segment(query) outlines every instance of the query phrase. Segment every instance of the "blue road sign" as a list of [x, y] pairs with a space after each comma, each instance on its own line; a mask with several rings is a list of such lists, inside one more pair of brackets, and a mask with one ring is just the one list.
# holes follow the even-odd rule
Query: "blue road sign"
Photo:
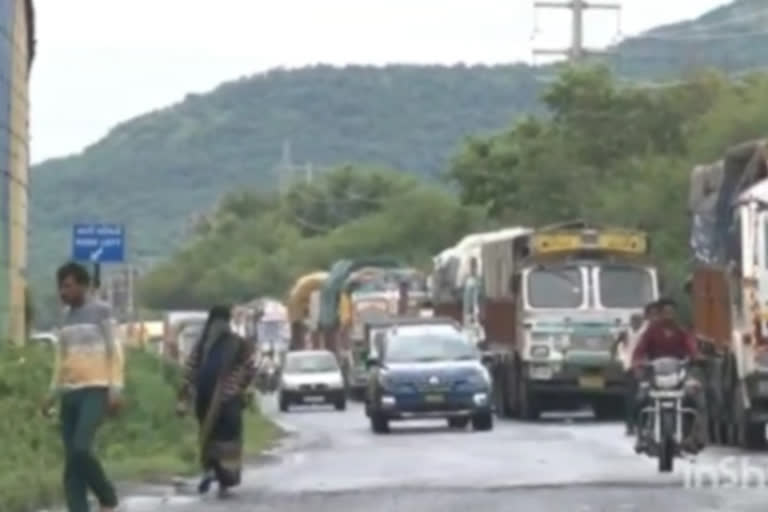
[[125, 231], [123, 225], [102, 223], [81, 223], [73, 225], [72, 252], [72, 259], [76, 261], [98, 263], [120, 263], [124, 261], [125, 255]]

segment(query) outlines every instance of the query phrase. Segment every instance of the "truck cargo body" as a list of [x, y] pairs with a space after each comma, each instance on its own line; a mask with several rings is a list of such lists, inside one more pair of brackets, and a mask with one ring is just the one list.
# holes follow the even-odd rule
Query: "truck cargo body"
[[[310, 348], [318, 344], [309, 342], [307, 338], [311, 336], [307, 325], [311, 320], [313, 301], [318, 302], [320, 290], [328, 278], [328, 273], [323, 271], [318, 271], [302, 275], [290, 290], [286, 304], [290, 326], [290, 350], [298, 350], [304, 348]], [[320, 314], [316, 311], [315, 315]]]
[[728, 151], [723, 160], [709, 165], [697, 166], [692, 172], [690, 197], [691, 229], [690, 246], [693, 263], [691, 285], [694, 330], [705, 358], [703, 367], [708, 433], [712, 442], [752, 449], [766, 449], [766, 426], [768, 422], [768, 333], [766, 323], [768, 316], [768, 179], [766, 141], [759, 141], [741, 145]]

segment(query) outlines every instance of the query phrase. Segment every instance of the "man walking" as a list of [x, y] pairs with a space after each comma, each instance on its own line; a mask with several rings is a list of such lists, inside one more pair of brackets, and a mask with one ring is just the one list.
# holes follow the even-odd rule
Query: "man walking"
[[89, 512], [88, 489], [95, 495], [103, 512], [111, 512], [117, 508], [118, 501], [115, 489], [92, 450], [93, 439], [99, 426], [108, 414], [117, 410], [121, 404], [120, 395], [123, 385], [123, 355], [121, 346], [114, 336], [112, 313], [108, 305], [89, 296], [90, 277], [85, 267], [76, 263], [68, 263], [57, 270], [57, 279], [60, 297], [66, 308], [60, 328], [50, 393], [44, 404], [44, 411], [48, 415], [57, 398], [60, 403], [60, 417], [61, 433], [65, 448], [64, 488], [68, 512]]

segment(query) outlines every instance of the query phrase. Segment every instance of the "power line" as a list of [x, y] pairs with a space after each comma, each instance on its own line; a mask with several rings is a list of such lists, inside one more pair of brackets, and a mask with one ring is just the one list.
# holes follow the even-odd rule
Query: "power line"
[[585, 47], [584, 42], [585, 29], [584, 24], [584, 15], [587, 10], [602, 10], [615, 11], [619, 16], [621, 9], [621, 5], [617, 3], [595, 3], [584, 0], [571, 0], [567, 1], [534, 1], [534, 9], [567, 9], [571, 11], [572, 28], [571, 33], [571, 42], [569, 48], [553, 49], [534, 48], [533, 55], [554, 56], [565, 56], [571, 61], [578, 61], [588, 56], [595, 55], [604, 55], [613, 53], [605, 50], [589, 49]]

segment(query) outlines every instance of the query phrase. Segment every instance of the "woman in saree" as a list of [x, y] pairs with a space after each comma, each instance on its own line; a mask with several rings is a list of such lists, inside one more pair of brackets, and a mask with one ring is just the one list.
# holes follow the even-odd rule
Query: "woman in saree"
[[194, 399], [194, 408], [200, 427], [199, 438], [200, 460], [204, 473], [198, 489], [201, 494], [207, 493], [214, 482], [218, 483], [220, 497], [225, 497], [230, 488], [240, 484], [243, 444], [243, 411], [245, 407], [245, 394], [253, 377], [253, 346], [234, 333], [231, 327], [230, 307], [217, 306], [211, 309], [200, 339], [191, 351], [185, 366], [184, 379], [179, 395], [180, 412], [185, 411], [187, 402]]

